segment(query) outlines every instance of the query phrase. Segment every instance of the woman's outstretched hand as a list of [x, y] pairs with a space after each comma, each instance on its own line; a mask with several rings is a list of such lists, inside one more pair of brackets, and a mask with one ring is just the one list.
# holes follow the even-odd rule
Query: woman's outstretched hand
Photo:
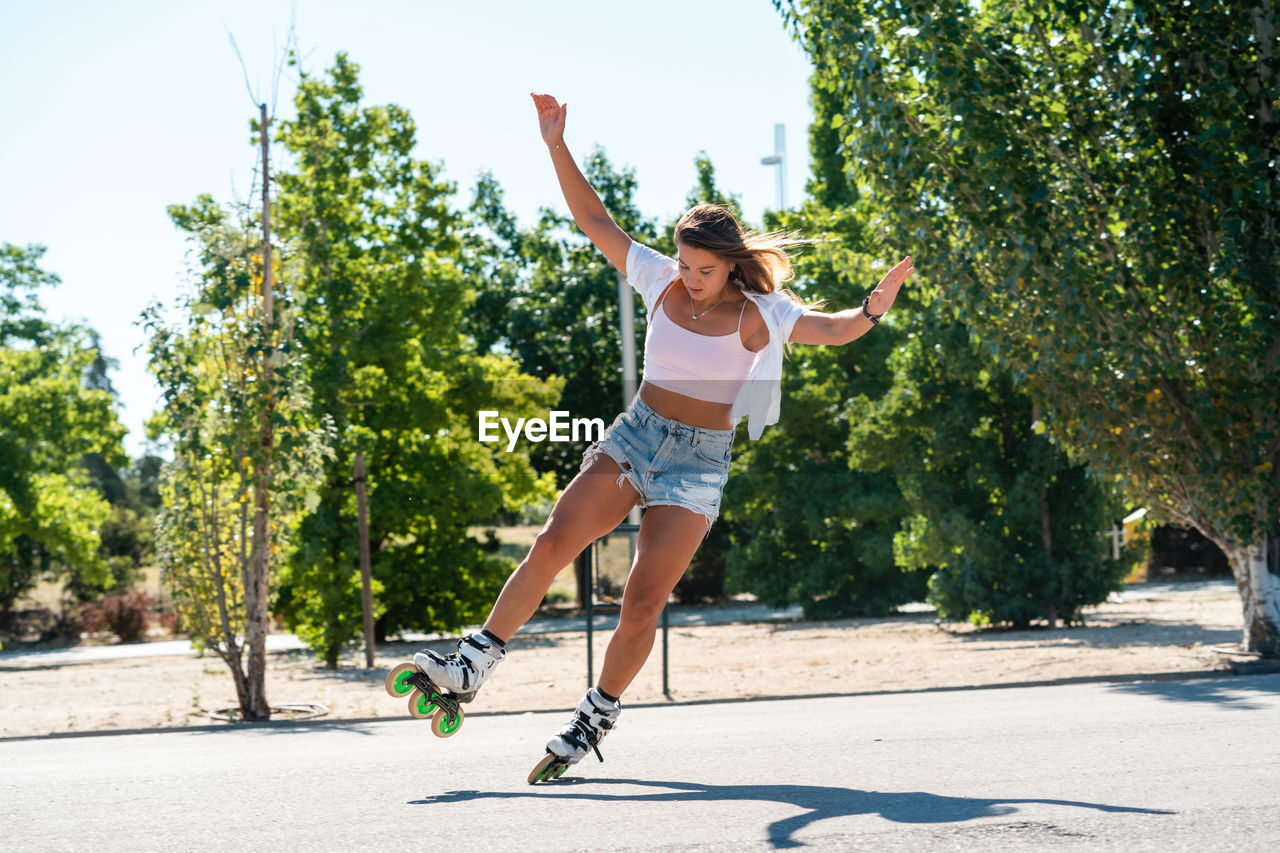
[[548, 146], [562, 145], [566, 119], [567, 104], [559, 104], [554, 97], [544, 94], [538, 94], [530, 93], [537, 111], [541, 135], [544, 141]]
[[868, 298], [868, 306], [871, 313], [878, 316], [888, 311], [894, 302], [902, 284], [914, 271], [912, 260], [908, 255], [890, 270], [882, 279]]

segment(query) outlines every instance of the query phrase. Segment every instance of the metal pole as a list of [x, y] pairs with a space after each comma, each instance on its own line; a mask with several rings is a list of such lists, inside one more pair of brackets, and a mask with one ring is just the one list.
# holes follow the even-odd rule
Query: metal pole
[[777, 122], [774, 126], [775, 136], [775, 150], [774, 154], [761, 159], [761, 165], [771, 165], [777, 167], [776, 181], [777, 191], [777, 209], [782, 211], [786, 207], [786, 194], [785, 171], [786, 167], [785, 146], [785, 125]]
[[[635, 340], [634, 299], [631, 289], [624, 274], [618, 273], [618, 292], [622, 346], [622, 403], [624, 408], [628, 406], [637, 393], [636, 353]], [[640, 509], [635, 505], [628, 514], [628, 522], [632, 524], [640, 524]]]
[[662, 663], [663, 671], [663, 695], [670, 699], [669, 678], [669, 668], [668, 639], [669, 617], [669, 608], [665, 603], [662, 613], [662, 647], [663, 659]]
[[786, 207], [786, 168], [785, 125], [778, 122], [775, 126], [775, 152], [779, 158], [777, 174], [777, 185], [778, 209], [783, 211]]
[[628, 405], [635, 394], [637, 378], [636, 369], [634, 302], [631, 288], [623, 274], [619, 273], [617, 277], [622, 347], [623, 405]]
[[592, 542], [588, 549], [578, 556], [580, 576], [584, 578], [586, 583], [585, 600], [586, 633], [587, 649], [587, 688], [589, 689], [594, 685], [593, 670], [593, 604], [595, 584], [593, 567], [596, 547], [596, 543]]

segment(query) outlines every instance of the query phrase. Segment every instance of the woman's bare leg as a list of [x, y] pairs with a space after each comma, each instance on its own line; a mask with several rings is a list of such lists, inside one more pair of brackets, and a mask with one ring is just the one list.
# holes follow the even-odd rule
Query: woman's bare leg
[[505, 642], [536, 612], [556, 575], [593, 541], [611, 531], [624, 520], [638, 499], [638, 494], [629, 482], [616, 483], [622, 469], [611, 457], [601, 453], [594, 458], [589, 466], [575, 477], [559, 497], [527, 556], [508, 579], [483, 627]]
[[706, 517], [684, 507], [656, 506], [646, 510], [639, 532], [636, 555], [625, 586], [619, 624], [609, 643], [597, 686], [607, 694], [619, 698], [642, 668], [652, 649], [659, 618], [669, 596], [689, 565], [707, 530]]

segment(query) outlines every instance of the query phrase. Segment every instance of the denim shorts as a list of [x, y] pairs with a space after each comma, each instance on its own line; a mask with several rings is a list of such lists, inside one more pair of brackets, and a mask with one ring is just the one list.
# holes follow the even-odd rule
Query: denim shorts
[[663, 417], [655, 412], [637, 394], [624, 412], [617, 417], [600, 439], [585, 450], [581, 468], [585, 469], [599, 454], [605, 453], [623, 469], [616, 483], [629, 482], [639, 494], [641, 507], [677, 506], [689, 509], [704, 516], [709, 530], [718, 515], [722, 493], [727, 480], [735, 431], [699, 428]]

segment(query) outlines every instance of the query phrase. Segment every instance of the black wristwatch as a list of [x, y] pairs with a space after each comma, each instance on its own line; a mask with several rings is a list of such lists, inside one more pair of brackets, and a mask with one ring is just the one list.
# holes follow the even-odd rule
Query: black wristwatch
[[870, 313], [869, 306], [869, 296], [866, 296], [862, 304], [862, 308], [864, 315], [873, 325], [877, 324], [883, 316], [883, 313], [878, 315]]

